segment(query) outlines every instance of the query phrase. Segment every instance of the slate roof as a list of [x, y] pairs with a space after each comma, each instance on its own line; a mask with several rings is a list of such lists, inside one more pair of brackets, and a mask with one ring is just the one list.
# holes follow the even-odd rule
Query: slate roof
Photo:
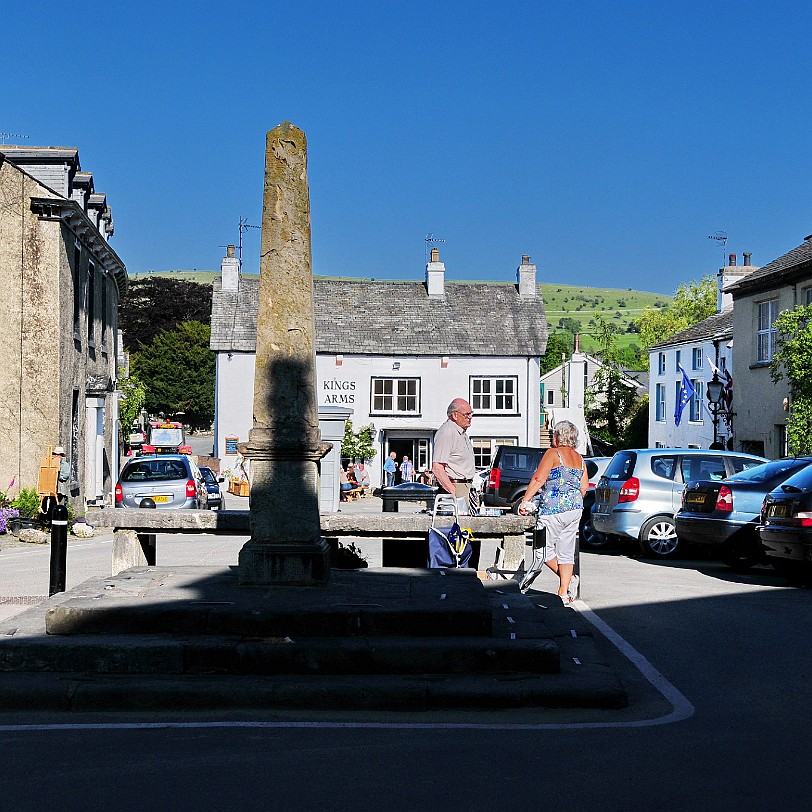
[[664, 341], [649, 347], [649, 351], [660, 349], [684, 343], [697, 342], [716, 338], [733, 337], [733, 308], [727, 308], [721, 312], [713, 315], [670, 337]]
[[[545, 352], [548, 331], [540, 285], [536, 297], [519, 297], [517, 285], [508, 283], [458, 283], [446, 281], [444, 297], [428, 297], [424, 282], [316, 278], [314, 282], [316, 321], [316, 351], [320, 353], [389, 355], [465, 355], [537, 357]], [[259, 281], [259, 276], [242, 275], [238, 292], [222, 291], [220, 277], [214, 279], [210, 347], [216, 351], [255, 352]]]
[[771, 288], [790, 280], [795, 275], [808, 275], [812, 270], [812, 234], [805, 239], [804, 243], [746, 276], [728, 288], [735, 295], [746, 293], [765, 288]]

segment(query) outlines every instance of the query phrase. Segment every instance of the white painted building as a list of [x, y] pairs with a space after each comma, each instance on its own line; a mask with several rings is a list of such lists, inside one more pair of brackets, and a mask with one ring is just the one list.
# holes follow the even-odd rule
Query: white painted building
[[[468, 399], [476, 412], [470, 431], [478, 467], [487, 467], [498, 444], [539, 445], [539, 358], [546, 348], [547, 326], [535, 268], [525, 256], [517, 271], [517, 283], [446, 283], [444, 266], [435, 248], [426, 269], [426, 282], [315, 278], [316, 357], [318, 405], [351, 408], [354, 431], [372, 422], [376, 428], [377, 454], [369, 463], [373, 488], [382, 482], [382, 463], [392, 450], [399, 461], [407, 454], [417, 469], [430, 468], [432, 436], [446, 418], [446, 407], [455, 396]], [[223, 259], [221, 279], [214, 284], [211, 347], [217, 354], [216, 377], [215, 449], [224, 469], [237, 463], [236, 445], [247, 441], [252, 422], [257, 307], [259, 291], [258, 276], [240, 275], [237, 260], [232, 255]]]
[[[737, 266], [735, 253], [730, 255], [729, 265], [720, 269], [718, 275], [718, 313], [649, 348], [650, 369], [649, 374], [649, 447], [709, 448], [714, 441], [714, 421], [707, 402], [707, 383], [712, 380], [715, 366], [722, 374], [733, 371], [733, 302], [729, 288], [747, 274], [758, 269], [750, 265], [750, 254], [744, 253], [745, 265]], [[695, 390], [690, 402], [684, 407], [679, 426], [675, 425], [675, 412], [683, 380], [680, 366], [684, 369]], [[727, 447], [733, 448], [736, 421], [727, 422], [721, 412], [716, 421], [716, 441]]]

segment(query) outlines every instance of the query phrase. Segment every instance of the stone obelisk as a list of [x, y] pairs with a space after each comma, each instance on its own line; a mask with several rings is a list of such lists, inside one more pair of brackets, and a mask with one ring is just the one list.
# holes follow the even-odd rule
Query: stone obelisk
[[239, 449], [251, 462], [250, 526], [252, 536], [239, 553], [239, 584], [322, 585], [329, 579], [329, 546], [321, 536], [318, 500], [318, 462], [331, 446], [320, 441], [316, 395], [313, 283], [311, 261], [311, 231], [307, 165], [306, 135], [288, 121], [267, 133], [261, 248], [253, 424], [248, 443]]

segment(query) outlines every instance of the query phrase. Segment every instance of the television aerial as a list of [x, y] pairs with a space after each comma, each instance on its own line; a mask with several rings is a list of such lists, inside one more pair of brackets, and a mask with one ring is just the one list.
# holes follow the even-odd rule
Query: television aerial
[[439, 238], [435, 237], [434, 233], [428, 233], [424, 239], [425, 247], [425, 262], [427, 263], [429, 259], [429, 251], [430, 245], [434, 245], [444, 243], [446, 240]]
[[717, 231], [712, 235], [708, 235], [708, 237], [706, 238], [716, 241], [717, 245], [721, 243], [722, 251], [723, 249], [723, 266], [725, 263], [726, 243], [728, 238], [725, 231]]

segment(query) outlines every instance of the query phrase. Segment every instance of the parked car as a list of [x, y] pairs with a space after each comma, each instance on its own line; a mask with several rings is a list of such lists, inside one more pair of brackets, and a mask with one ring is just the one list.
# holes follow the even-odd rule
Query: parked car
[[[519, 505], [523, 499], [528, 484], [539, 463], [545, 449], [519, 446], [498, 446], [490, 473], [483, 490], [483, 504], [487, 507], [509, 508], [517, 514]], [[591, 517], [591, 511], [594, 500], [594, 487], [601, 474], [610, 461], [611, 457], [586, 457], [585, 462], [590, 482], [590, 489], [584, 499], [584, 508], [580, 528], [580, 541], [586, 547], [598, 548], [605, 545], [608, 539], [593, 528]]]
[[682, 506], [675, 516], [676, 531], [680, 541], [699, 545], [717, 552], [722, 561], [737, 571], [743, 571], [764, 560], [764, 553], [756, 530], [765, 496], [793, 475], [812, 463], [812, 456], [772, 461], [747, 469], [723, 480], [698, 480], [687, 483], [682, 498]]
[[721, 480], [767, 461], [763, 458], [746, 454], [713, 450], [677, 449], [640, 449], [619, 451], [614, 455], [596, 488], [592, 519], [595, 530], [610, 536], [635, 539], [643, 553], [659, 558], [675, 557], [681, 545], [675, 529], [674, 515], [680, 506], [684, 484], [692, 480]]
[[224, 502], [224, 496], [218, 480], [214, 473], [209, 467], [203, 466], [198, 466], [203, 477], [207, 491], [208, 501], [208, 507], [213, 510], [222, 509]]
[[152, 454], [130, 459], [122, 469], [115, 491], [115, 507], [154, 507], [160, 509], [205, 509], [208, 505], [208, 497], [205, 482], [199, 468], [190, 457], [184, 454]]
[[761, 514], [761, 522], [757, 529], [767, 560], [777, 570], [792, 580], [804, 583], [812, 583], [812, 466], [807, 466], [787, 479], [765, 497]]

